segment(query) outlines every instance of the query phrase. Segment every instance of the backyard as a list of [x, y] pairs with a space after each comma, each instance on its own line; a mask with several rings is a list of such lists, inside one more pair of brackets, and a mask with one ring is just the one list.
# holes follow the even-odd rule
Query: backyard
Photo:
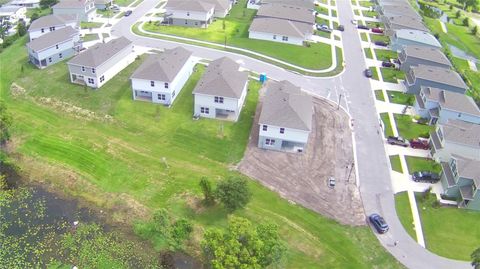
[[[23, 172], [70, 195], [113, 211], [112, 219], [130, 224], [150, 218], [152, 210], [167, 208], [176, 217], [186, 217], [194, 223], [195, 236], [187, 252], [198, 255], [200, 237], [204, 229], [211, 227], [224, 228], [227, 222], [227, 213], [221, 206], [210, 209], [198, 208], [196, 201], [200, 200], [199, 180], [203, 175], [215, 182], [224, 177], [238, 174], [232, 167], [242, 158], [249, 135], [258, 96], [259, 84], [253, 81], [250, 85], [246, 103], [239, 121], [235, 123], [203, 119], [196, 121], [192, 120], [193, 104], [191, 93], [204, 68], [199, 66], [171, 108], [160, 106], [145, 102], [132, 102], [129, 77], [142, 60], [137, 60], [98, 90], [93, 90], [69, 83], [65, 61], [39, 71], [27, 63], [27, 57], [24, 47], [26, 40], [25, 36], [0, 54], [0, 66], [2, 70], [0, 96], [6, 101], [14, 117], [12, 151], [16, 163]], [[238, 211], [233, 215], [246, 217], [254, 222], [271, 221], [279, 226], [281, 236], [288, 248], [283, 267], [288, 268], [402, 268], [396, 260], [382, 248], [368, 227], [351, 227], [343, 226], [302, 207], [290, 203], [251, 179], [249, 185], [253, 193], [252, 200], [245, 209]], [[127, 211], [115, 210], [122, 206], [128, 207]], [[11, 87], [13, 82], [19, 85]]]
[[431, 126], [414, 122], [412, 116], [399, 114], [394, 114], [394, 116], [398, 132], [400, 136], [406, 139], [410, 139], [422, 137], [425, 138], [429, 138], [430, 131], [434, 130], [434, 126]]

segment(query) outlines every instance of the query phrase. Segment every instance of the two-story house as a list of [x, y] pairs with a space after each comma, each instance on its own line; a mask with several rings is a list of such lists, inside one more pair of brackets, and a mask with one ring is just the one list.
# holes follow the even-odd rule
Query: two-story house
[[381, 18], [384, 23], [385, 31], [384, 30], [385, 35], [390, 36], [394, 35], [396, 30], [408, 29], [412, 30], [416, 30], [428, 32], [429, 30], [423, 23], [421, 19], [405, 16], [400, 16], [402, 15], [398, 16], [391, 16], [387, 17], [385, 16]]
[[17, 6], [11, 5], [5, 5], [0, 7], [0, 22], [5, 23], [3, 24], [7, 23], [13, 26], [17, 24], [19, 20], [23, 20], [25, 21], [27, 17], [26, 14], [27, 10], [26, 7]]
[[480, 124], [480, 110], [474, 101], [471, 97], [463, 94], [447, 91], [441, 89], [428, 87], [421, 87], [420, 93], [415, 96], [416, 100], [414, 106], [416, 113], [423, 118], [429, 119], [429, 125], [435, 125], [437, 122], [442, 124], [451, 119], [457, 119], [476, 124]]
[[449, 120], [444, 124], [438, 124], [435, 131], [431, 132], [429, 144], [430, 144], [430, 155], [438, 162], [447, 161], [452, 154], [460, 155], [470, 159], [480, 160], [480, 125], [474, 124], [459, 120]]
[[426, 65], [439, 67], [449, 69], [453, 66], [452, 65], [449, 60], [441, 50], [436, 48], [421, 46], [409, 46], [404, 46], [398, 56], [398, 59], [400, 63], [400, 69], [405, 72], [407, 72], [411, 66]]
[[191, 27], [207, 28], [208, 26], [213, 20], [214, 13], [215, 9], [215, 5], [199, 0], [194, 0], [190, 1], [184, 0], [169, 0], [165, 8], [164, 20], [167, 24], [172, 25]]
[[415, 30], [407, 29], [401, 29], [399, 30], [395, 30], [394, 34], [390, 36], [390, 46], [391, 50], [396, 51], [402, 51], [403, 47], [412, 45], [415, 46], [428, 47], [440, 49], [442, 46], [440, 43], [433, 35], [426, 31]]
[[94, 88], [99, 88], [109, 80], [135, 60], [136, 55], [132, 52], [134, 47], [132, 42], [124, 37], [119, 37], [121, 38], [113, 39], [106, 43], [99, 43], [89, 48], [72, 59], [67, 63], [69, 70], [71, 82]]
[[422, 65], [416, 66], [411, 66], [406, 73], [406, 78], [404, 82], [406, 88], [408, 93], [415, 94], [419, 94], [421, 86], [426, 87], [439, 88], [445, 90], [459, 93], [463, 94], [467, 91], [468, 87], [458, 73], [450, 69], [432, 66]]
[[480, 161], [470, 159], [457, 155], [452, 155], [449, 160], [441, 163], [442, 169], [441, 182], [444, 192], [443, 194], [451, 198], [457, 199], [459, 207], [474, 210], [480, 210]]
[[422, 19], [420, 15], [416, 12], [408, 2], [396, 1], [398, 2], [394, 3], [391, 2], [377, 7], [377, 10], [380, 15], [380, 17], [384, 16], [387, 17], [398, 16], [402, 16], [409, 17], [421, 20]]
[[173, 49], [166, 49], [163, 53], [150, 55], [140, 67], [138, 67], [131, 77], [133, 100], [143, 100], [166, 105], [171, 105], [179, 94], [188, 79], [192, 73], [195, 63], [191, 52], [181, 47], [177, 47]]
[[259, 133], [258, 148], [291, 152], [303, 152], [308, 142], [309, 135], [312, 129], [313, 101], [311, 96], [305, 93], [298, 87], [287, 81], [278, 82], [271, 80], [266, 83], [266, 93], [263, 102], [259, 122]]
[[94, 0], [62, 0], [52, 7], [53, 13], [55, 15], [63, 15], [65, 14], [76, 15], [79, 21], [87, 22], [91, 21], [95, 18], [96, 14], [96, 9]]
[[228, 0], [201, 0], [207, 3], [213, 4], [215, 6], [214, 9], [214, 14], [213, 16], [217, 18], [222, 18], [226, 17], [231, 9], [233, 4], [232, 1]]
[[78, 30], [68, 26], [41, 36], [33, 40], [26, 44], [29, 56], [30, 62], [37, 66], [39, 68], [43, 68], [68, 58], [74, 55], [80, 51], [81, 47], [79, 32]]
[[31, 23], [28, 29], [28, 33], [29, 35], [30, 41], [34, 40], [34, 39], [46, 34], [69, 26], [74, 29], [78, 29], [78, 21], [76, 15], [70, 14], [66, 14], [64, 15], [49, 15], [41, 17]]
[[222, 57], [210, 63], [202, 77], [197, 84], [193, 91], [194, 99], [194, 115], [204, 117], [237, 121], [239, 117], [247, 94], [248, 76], [248, 71], [240, 71], [240, 65], [231, 59], [226, 57]]

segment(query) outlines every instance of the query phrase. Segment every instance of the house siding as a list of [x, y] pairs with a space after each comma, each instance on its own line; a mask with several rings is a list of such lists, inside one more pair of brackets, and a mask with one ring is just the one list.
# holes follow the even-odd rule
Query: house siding
[[303, 45], [303, 43], [307, 38], [306, 36], [304, 39], [296, 37], [286, 36], [288, 37], [288, 41], [283, 41], [282, 39], [283, 35], [278, 35], [271, 33], [266, 33], [253, 31], [249, 31], [249, 38], [254, 39], [264, 40], [276, 42], [280, 43], [284, 43], [296, 45]]
[[77, 8], [63, 8], [55, 7], [55, 6], [52, 8], [54, 16], [55, 15], [69, 14], [73, 14], [77, 15], [79, 21], [83, 21], [88, 22], [92, 21], [95, 18], [96, 14], [96, 10], [95, 5], [93, 1], [90, 1], [85, 7]]
[[211, 23], [214, 12], [213, 8], [208, 12], [196, 12], [180, 10], [168, 9], [168, 7], [165, 13], [169, 16], [164, 18], [165, 21], [172, 25], [191, 27], [207, 27]]
[[[28, 48], [29, 59], [31, 63], [35, 65], [39, 68], [44, 68], [69, 58], [77, 52], [81, 45], [76, 45], [79, 40], [79, 36], [77, 35], [69, 40], [58, 44], [60, 48], [56, 49], [56, 45], [40, 51], [33, 51], [32, 49]], [[59, 57], [61, 53], [62, 57]]]
[[[284, 134], [280, 133], [280, 127], [271, 125], [267, 125], [267, 131], [263, 131], [263, 124], [259, 122], [259, 136], [258, 147], [260, 148], [274, 150], [284, 150], [281, 145], [285, 142], [295, 143], [298, 148], [304, 150], [308, 141], [309, 133], [311, 132], [289, 128], [285, 128]], [[266, 145], [266, 139], [275, 139], [275, 145]]]
[[41, 31], [41, 29], [30, 31], [28, 31], [30, 40], [31, 41], [48, 33], [52, 32], [51, 30], [50, 32], [50, 27], [55, 27], [55, 30], [53, 31], [57, 30], [70, 26], [74, 29], [76, 29], [78, 28], [78, 24], [75, 22], [70, 22], [64, 25], [52, 25], [48, 27], [43, 28], [44, 30], [43, 34]]

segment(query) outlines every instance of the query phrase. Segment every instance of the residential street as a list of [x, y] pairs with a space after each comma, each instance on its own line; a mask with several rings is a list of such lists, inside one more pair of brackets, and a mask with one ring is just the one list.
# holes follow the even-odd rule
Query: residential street
[[[394, 194], [390, 177], [390, 164], [385, 153], [385, 145], [375, 104], [375, 100], [370, 82], [363, 74], [366, 64], [360, 39], [356, 29], [350, 22], [354, 18], [350, 0], [337, 1], [340, 24], [346, 25], [342, 37], [346, 70], [338, 77], [323, 78], [305, 77], [264, 62], [241, 55], [197, 46], [182, 44], [181, 45], [194, 52], [194, 56], [210, 59], [215, 59], [226, 55], [241, 63], [243, 67], [256, 72], [264, 72], [270, 77], [276, 79], [287, 80], [314, 94], [326, 97], [336, 102], [340, 99], [342, 105], [350, 114], [353, 120], [356, 152], [356, 166], [360, 190], [366, 214], [380, 213], [390, 225], [390, 231], [384, 235], [377, 236], [384, 247], [390, 252], [401, 262], [409, 268], [434, 269], [471, 268], [470, 263], [451, 260], [433, 254], [415, 242], [407, 233], [402, 226], [396, 214]], [[112, 36], [124, 36], [131, 40], [138, 46], [162, 49], [177, 47], [179, 43], [157, 39], [137, 36], [131, 32], [131, 26], [146, 13], [158, 4], [158, 0], [145, 0], [134, 10], [131, 16], [121, 19], [112, 29]], [[394, 246], [394, 241], [398, 241], [398, 245]]]

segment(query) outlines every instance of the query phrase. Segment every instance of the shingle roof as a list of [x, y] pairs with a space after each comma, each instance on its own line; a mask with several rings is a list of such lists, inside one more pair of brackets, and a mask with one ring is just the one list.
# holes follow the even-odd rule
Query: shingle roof
[[40, 51], [47, 48], [51, 47], [55, 45], [71, 39], [75, 36], [79, 34], [78, 30], [72, 28], [70, 26], [48, 33], [37, 38], [25, 45], [34, 51]]
[[466, 122], [459, 120], [449, 120], [444, 124], [442, 125], [443, 129], [443, 133], [444, 139], [450, 141], [466, 145], [472, 147], [476, 148], [480, 148], [480, 125]]
[[422, 87], [420, 91], [424, 93], [427, 99], [435, 101], [439, 103], [441, 107], [459, 112], [462, 112], [477, 116], [480, 116], [480, 110], [472, 98], [466, 95], [454, 92], [442, 90], [442, 89], [427, 87]]
[[131, 77], [132, 78], [140, 79], [157, 81], [172, 82], [186, 63], [192, 54], [193, 53], [187, 50], [182, 47], [176, 47], [176, 48], [164, 51], [163, 53], [159, 54], [150, 55], [144, 63], [139, 67], [136, 70]]
[[407, 57], [411, 57], [429, 61], [445, 65], [447, 65], [451, 66], [450, 62], [443, 52], [439, 49], [430, 47], [420, 46], [404, 46], [403, 50]]
[[210, 4], [214, 5], [216, 10], [221, 10], [223, 11], [229, 8], [230, 4], [231, 4], [230, 0], [201, 0], [203, 1]]
[[294, 37], [305, 38], [305, 35], [309, 33], [313, 33], [313, 27], [305, 23], [291, 21], [275, 18], [255, 18], [250, 26], [249, 31], [255, 32], [270, 33]]
[[385, 5], [382, 7], [384, 15], [389, 16], [396, 15], [400, 15], [408, 17], [412, 17], [414, 18], [421, 19], [421, 17], [407, 2], [405, 5], [391, 4]]
[[36, 30], [43, 28], [48, 28], [54, 26], [65, 25], [68, 23], [77, 21], [77, 19], [76, 15], [71, 14], [67, 14], [55, 15], [51, 15], [43, 16], [32, 22], [29, 28], [29, 31]]
[[86, 4], [89, 0], [61, 0], [61, 1], [54, 5], [52, 8], [84, 8]]
[[418, 78], [448, 85], [460, 88], [467, 89], [468, 87], [458, 73], [450, 69], [432, 66], [422, 65], [412, 66], [410, 68], [413, 72], [415, 78]]
[[203, 94], [215, 96], [219, 96], [233, 98], [240, 98], [242, 94], [244, 87], [248, 80], [248, 72], [239, 70], [240, 65], [231, 59], [226, 57], [222, 57], [210, 63], [205, 72], [193, 91], [194, 94]]
[[460, 177], [468, 178], [474, 180], [475, 184], [479, 189], [480, 187], [480, 161], [476, 160], [469, 159], [459, 155], [452, 154], [452, 157], [456, 159], [457, 163], [457, 167], [458, 173]]
[[400, 16], [402, 15], [398, 16], [391, 16], [386, 18], [387, 22], [387, 24], [385, 25], [386, 29], [387, 27], [393, 30], [406, 29], [411, 29], [425, 31], [429, 31], [429, 29], [424, 25], [422, 21], [416, 18], [405, 16]]
[[442, 47], [438, 40], [431, 34], [429, 32], [411, 29], [400, 29], [395, 31], [395, 36], [398, 38], [406, 40], [411, 40], [416, 42], [421, 43], [440, 48], [441, 47]]
[[306, 9], [307, 8], [298, 7], [286, 4], [278, 3], [274, 3], [272, 4], [268, 4], [262, 5], [259, 9], [257, 13], [257, 17], [266, 17], [282, 19], [286, 20], [302, 22], [314, 25], [315, 21], [315, 17], [312, 10]]
[[275, 82], [277, 81], [268, 81], [266, 87], [266, 95], [263, 102], [262, 109], [259, 120], [259, 124], [273, 125], [274, 126], [310, 131], [312, 126], [313, 104], [312, 97], [301, 91], [300, 88], [287, 81]]
[[276, 3], [283, 4], [287, 4], [293, 6], [305, 8], [309, 9], [313, 9], [314, 7], [314, 1], [310, 0], [262, 0], [261, 3], [262, 4]]
[[208, 12], [213, 8], [215, 8], [215, 5], [203, 1], [197, 0], [169, 0], [167, 3], [166, 8], [169, 9], [188, 11]]
[[24, 7], [13, 5], [5, 5], [0, 7], [0, 13], [14, 13], [18, 11], [20, 9]]
[[119, 37], [121, 38], [114, 39], [106, 43], [99, 43], [91, 47], [85, 51], [81, 53], [74, 58], [69, 61], [68, 64], [73, 64], [82, 66], [95, 67], [99, 66], [108, 60], [116, 54], [127, 47], [131, 46], [132, 42], [124, 37]]

